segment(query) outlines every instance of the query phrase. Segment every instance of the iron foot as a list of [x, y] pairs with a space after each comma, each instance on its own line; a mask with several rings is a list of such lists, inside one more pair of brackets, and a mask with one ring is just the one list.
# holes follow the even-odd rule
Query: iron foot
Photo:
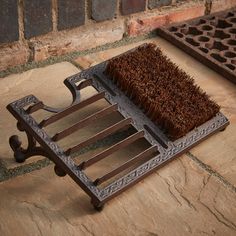
[[21, 146], [22, 144], [17, 135], [14, 135], [10, 137], [9, 142], [10, 146], [12, 149], [14, 153], [14, 157], [16, 162], [21, 163], [22, 163], [26, 160], [26, 156], [25, 155], [24, 150]]
[[103, 209], [105, 204], [103, 203], [96, 203], [92, 200], [91, 199], [91, 203], [96, 211], [101, 212]]
[[65, 170], [63, 170], [59, 167], [56, 165], [54, 166], [54, 170], [57, 176], [62, 177], [66, 176], [66, 173], [63, 171]]
[[224, 128], [219, 131], [222, 132], [226, 130], [226, 127], [224, 127]]

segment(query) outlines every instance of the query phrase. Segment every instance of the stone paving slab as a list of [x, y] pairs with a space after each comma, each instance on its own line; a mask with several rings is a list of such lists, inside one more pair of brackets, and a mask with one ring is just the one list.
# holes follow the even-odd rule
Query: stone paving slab
[[5, 236], [20, 235], [29, 236], [36, 235], [57, 236], [64, 235], [99, 235], [120, 236], [127, 235], [131, 236], [168, 235], [213, 235], [226, 236], [235, 235], [236, 227], [236, 202], [235, 193], [228, 189], [214, 177], [202, 169], [193, 161], [184, 155], [162, 168], [121, 195], [106, 204], [104, 209], [100, 214], [94, 211], [87, 196], [69, 177], [59, 178], [54, 174], [52, 165], [37, 171], [0, 183], [1, 200], [0, 205], [0, 214], [1, 218], [0, 225], [0, 234]]
[[221, 110], [229, 119], [231, 123], [224, 132], [219, 133], [210, 138], [191, 150], [191, 153], [207, 165], [224, 177], [236, 187], [236, 108], [236, 86], [222, 77], [222, 76], [213, 71], [182, 51], [161, 38], [157, 37], [156, 38], [137, 43], [120, 48], [116, 48], [88, 55], [75, 59], [75, 62], [81, 66], [84, 69], [97, 64], [112, 57], [116, 56], [124, 52], [145, 42], [152, 42], [158, 45], [169, 58], [193, 77], [198, 85], [213, 99], [221, 106]]

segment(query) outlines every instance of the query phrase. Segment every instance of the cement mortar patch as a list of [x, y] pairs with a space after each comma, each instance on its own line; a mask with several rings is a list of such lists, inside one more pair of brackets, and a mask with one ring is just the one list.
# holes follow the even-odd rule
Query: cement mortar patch
[[97, 47], [104, 44], [111, 43], [121, 40], [125, 31], [124, 25], [124, 21], [121, 19], [117, 20], [103, 23], [98, 23], [95, 25], [89, 25], [85, 28], [82, 27], [78, 29], [74, 29], [69, 31], [65, 31], [49, 34], [43, 37], [38, 38], [30, 41], [34, 52], [34, 61], [41, 61], [46, 59], [52, 56], [58, 56], [75, 51], [81, 51]]

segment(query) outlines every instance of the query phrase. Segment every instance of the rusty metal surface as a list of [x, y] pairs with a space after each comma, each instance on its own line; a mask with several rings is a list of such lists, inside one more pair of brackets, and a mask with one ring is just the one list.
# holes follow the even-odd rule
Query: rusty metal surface
[[158, 34], [186, 52], [197, 59], [204, 64], [208, 66], [222, 75], [234, 83], [236, 83], [236, 9], [233, 9], [226, 11], [201, 17], [188, 21], [182, 23], [174, 24], [158, 29]]
[[[17, 136], [13, 135], [10, 139], [10, 144], [13, 150], [16, 161], [21, 162], [34, 155], [43, 155], [47, 157], [55, 163], [55, 173], [59, 176], [64, 176], [67, 174], [91, 197], [91, 201], [96, 210], [101, 210], [105, 202], [106, 202], [139, 181], [162, 165], [185, 152], [192, 147], [218, 131], [224, 129], [229, 123], [228, 119], [220, 112], [212, 119], [188, 133], [187, 135], [174, 141], [169, 140], [161, 130], [149, 119], [144, 114], [126, 95], [119, 90], [115, 84], [104, 75], [107, 62], [105, 62], [84, 71], [65, 80], [65, 84], [69, 89], [73, 96], [73, 102], [68, 108], [59, 110], [48, 107], [42, 102], [32, 95], [23, 98], [12, 103], [7, 106], [8, 109], [18, 121], [18, 130], [26, 132], [29, 144], [27, 149], [23, 149]], [[146, 149], [118, 167], [100, 177], [95, 180], [90, 179], [85, 173], [84, 169], [103, 159], [108, 158], [109, 155], [123, 147], [127, 146], [141, 138], [146, 139], [151, 146]], [[76, 130], [87, 125], [95, 120], [99, 116], [105, 116], [113, 111], [120, 112], [123, 117], [121, 121], [103, 130], [86, 140], [64, 151], [56, 141], [65, 138]], [[78, 165], [71, 159], [71, 154], [77, 151], [81, 148], [114, 133], [118, 130], [130, 125], [134, 127], [135, 133]], [[51, 136], [42, 128], [51, 124], [104, 97], [111, 104], [107, 108], [79, 121], [72, 126]], [[98, 94], [80, 102], [80, 90], [91, 85], [98, 91]], [[30, 114], [40, 109], [50, 111], [54, 114], [38, 123]], [[104, 187], [99, 185], [116, 176], [125, 170], [136, 164], [140, 159], [145, 161], [133, 169]]]

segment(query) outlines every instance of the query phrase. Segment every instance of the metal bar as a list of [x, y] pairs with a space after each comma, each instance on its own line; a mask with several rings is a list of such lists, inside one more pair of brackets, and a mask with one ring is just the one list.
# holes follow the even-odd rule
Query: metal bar
[[90, 159], [81, 163], [79, 166], [80, 169], [84, 169], [101, 160], [118, 150], [122, 148], [127, 146], [128, 145], [141, 138], [144, 137], [144, 131], [140, 131], [136, 133], [121, 141], [107, 149], [98, 154], [94, 156]]
[[39, 125], [41, 128], [44, 127], [48, 126], [48, 125], [53, 123], [59, 120], [80, 109], [97, 101], [105, 97], [105, 92], [101, 92], [85, 100], [81, 101], [81, 102], [71, 106], [68, 108], [48, 118], [43, 120]]
[[158, 150], [157, 146], [151, 146], [151, 147], [142, 152], [134, 157], [117, 168], [108, 173], [101, 177], [96, 179], [94, 182], [95, 185], [98, 185], [102, 183], [115, 176], [124, 170], [130, 167], [136, 163], [140, 160], [144, 158], [146, 158], [151, 155], [158, 151]]
[[157, 140], [158, 144], [159, 142], [161, 146], [166, 149], [168, 148], [168, 146], [162, 138], [160, 137], [159, 136], [157, 133], [152, 130], [152, 128], [151, 128], [147, 125], [142, 126], [146, 129], [149, 134], [151, 134], [152, 137], [156, 140]]
[[117, 131], [131, 124], [132, 120], [131, 118], [127, 118], [111, 126], [95, 135], [88, 139], [73, 147], [68, 149], [65, 153], [67, 154], [65, 155], [69, 155], [73, 153], [74, 153], [82, 148], [91, 144], [99, 140], [104, 138]]
[[26, 112], [29, 114], [33, 114], [32, 113], [37, 111], [43, 108], [44, 106], [43, 102], [40, 101], [27, 108]]
[[114, 104], [95, 113], [89, 116], [75, 124], [68, 128], [54, 135], [52, 139], [54, 141], [58, 141], [70, 135], [75, 132], [79, 129], [83, 128], [84, 127], [93, 121], [97, 120], [97, 119], [107, 115], [115, 111], [117, 111], [118, 107], [118, 105], [116, 104]]
[[84, 80], [79, 83], [76, 87], [79, 91], [80, 90], [84, 88], [92, 85], [92, 79], [86, 79], [88, 80]]

